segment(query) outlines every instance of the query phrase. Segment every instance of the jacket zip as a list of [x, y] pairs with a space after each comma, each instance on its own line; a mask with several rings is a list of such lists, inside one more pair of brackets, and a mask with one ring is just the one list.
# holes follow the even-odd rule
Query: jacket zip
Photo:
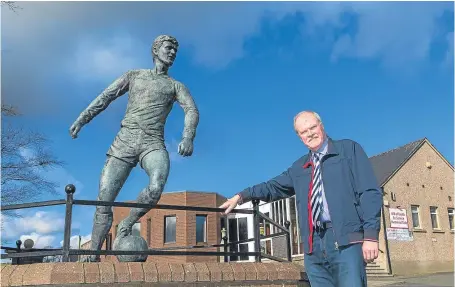
[[[336, 250], [338, 250], [338, 245], [337, 238], [335, 230], [335, 226], [333, 224], [333, 220], [332, 222], [332, 230], [335, 241], [334, 244]], [[323, 170], [323, 162], [326, 155], [324, 155], [321, 159], [321, 180], [324, 187], [325, 187], [324, 183]], [[327, 195], [326, 197], [326, 202], [327, 200]], [[327, 204], [328, 208], [329, 207], [328, 205], [328, 201]]]

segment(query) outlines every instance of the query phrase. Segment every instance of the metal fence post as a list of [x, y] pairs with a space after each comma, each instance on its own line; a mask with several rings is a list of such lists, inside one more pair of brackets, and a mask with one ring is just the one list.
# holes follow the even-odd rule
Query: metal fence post
[[[223, 236], [223, 238], [224, 252], [228, 252], [228, 245], [227, 238], [228, 240], [227, 236]], [[224, 262], [228, 262], [228, 257], [225, 253], [224, 256]]]
[[260, 251], [261, 253], [260, 242], [260, 233], [259, 214], [259, 201], [258, 199], [254, 199], [252, 200], [254, 215], [253, 213], [254, 225], [254, 235], [255, 243], [254, 247], [256, 252], [258, 253], [255, 257], [255, 261], [257, 262], [261, 262], [261, 258]]
[[63, 247], [63, 251], [62, 262], [69, 262], [69, 251], [70, 247], [71, 229], [72, 215], [73, 199], [73, 195], [75, 192], [75, 186], [71, 184], [69, 184], [65, 187], [65, 191], [67, 195], [66, 202], [65, 226], [64, 233]]
[[[16, 252], [19, 253], [21, 252], [21, 248], [22, 242], [21, 240], [17, 240], [16, 243]], [[19, 258], [12, 258], [12, 265], [20, 265], [21, 258], [17, 257]]]
[[287, 253], [287, 260], [291, 262], [292, 261], [291, 246], [291, 242], [290, 233], [291, 231], [289, 230], [290, 224], [290, 222], [289, 221], [285, 221], [285, 227], [288, 231], [285, 236], [286, 237]]

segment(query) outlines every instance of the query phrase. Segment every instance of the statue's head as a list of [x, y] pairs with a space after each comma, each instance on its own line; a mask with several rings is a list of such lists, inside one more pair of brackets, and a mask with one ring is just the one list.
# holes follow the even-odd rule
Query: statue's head
[[174, 37], [167, 35], [159, 35], [154, 41], [152, 47], [152, 51], [153, 61], [156, 62], [157, 60], [170, 67], [173, 63], [177, 54], [178, 46], [179, 46], [178, 41]]

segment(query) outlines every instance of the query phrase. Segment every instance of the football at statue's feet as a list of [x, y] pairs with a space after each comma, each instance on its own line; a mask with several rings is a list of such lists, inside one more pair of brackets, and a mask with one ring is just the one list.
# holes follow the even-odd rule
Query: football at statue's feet
[[[138, 236], [129, 235], [124, 237], [117, 237], [114, 241], [113, 246], [113, 250], [120, 251], [128, 251], [132, 250], [137, 251], [147, 251], [148, 249], [147, 243], [142, 237]], [[118, 260], [121, 262], [145, 262], [148, 256], [149, 255], [117, 255]]]

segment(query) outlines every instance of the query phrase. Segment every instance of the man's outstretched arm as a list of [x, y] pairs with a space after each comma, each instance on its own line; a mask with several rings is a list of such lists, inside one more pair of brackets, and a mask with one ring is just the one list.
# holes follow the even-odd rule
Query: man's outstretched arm
[[249, 201], [253, 199], [258, 199], [267, 202], [275, 201], [281, 199], [293, 196], [295, 193], [293, 182], [289, 172], [289, 168], [283, 172], [279, 175], [273, 178], [266, 182], [261, 183], [245, 189], [228, 200], [218, 208], [226, 209], [224, 214], [227, 214], [239, 204], [242, 204]]
[[182, 141], [179, 147], [179, 153], [184, 156], [188, 156], [192, 154], [193, 150], [193, 141], [196, 135], [196, 131], [199, 120], [199, 112], [197, 107], [188, 89], [180, 82], [176, 82], [176, 97], [177, 101], [180, 105], [184, 111], [185, 115], [184, 122], [184, 127], [182, 137]]
[[78, 133], [81, 127], [88, 123], [96, 116], [104, 110], [105, 110], [110, 103], [127, 92], [129, 88], [129, 82], [130, 72], [127, 72], [117, 79], [111, 84], [97, 97], [92, 101], [89, 105], [79, 116], [71, 127], [70, 132], [73, 138], [77, 137], [77, 133]]

